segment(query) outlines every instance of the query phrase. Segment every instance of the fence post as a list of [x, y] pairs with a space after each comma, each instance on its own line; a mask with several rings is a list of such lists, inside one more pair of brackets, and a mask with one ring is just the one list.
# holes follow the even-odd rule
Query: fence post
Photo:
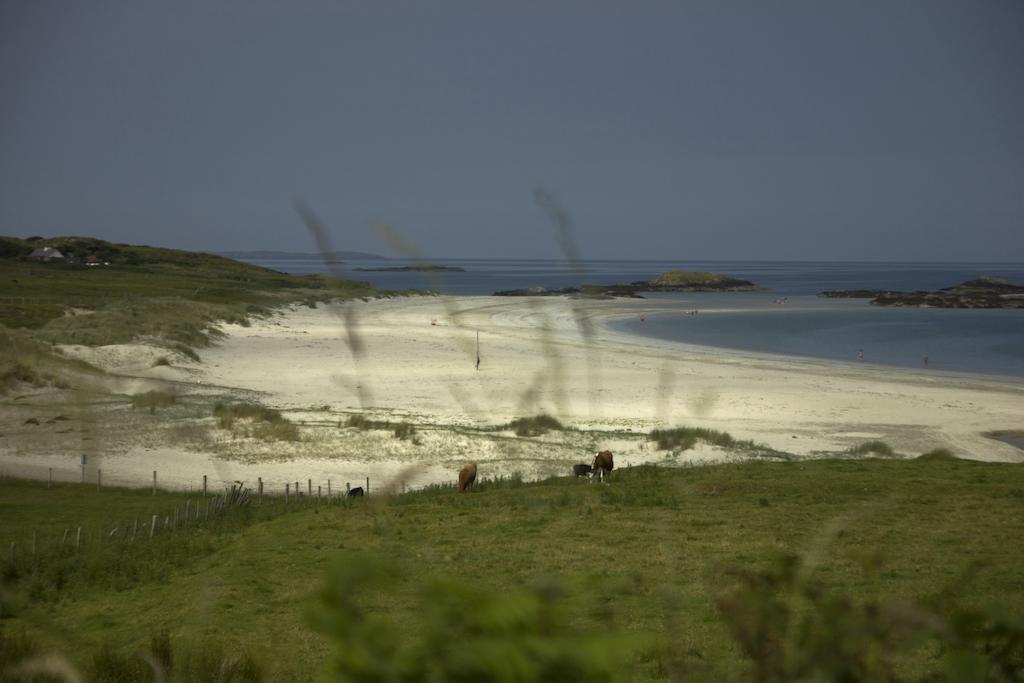
[[327, 481], [327, 493], [329, 499], [331, 496], [331, 481], [329, 478]]
[[153, 472], [152, 495], [156, 496], [157, 484], [157, 472], [155, 469]]
[[350, 493], [351, 489], [350, 482], [346, 482], [346, 496], [347, 498]]
[[158, 515], [152, 515], [150, 532], [149, 533], [149, 537], [151, 540], [154, 536], [156, 525]]
[[102, 480], [102, 471], [101, 469], [97, 469], [97, 491], [101, 490]]
[[206, 497], [207, 495], [207, 475], [203, 474], [203, 496]]
[[321, 496], [321, 489], [322, 489], [321, 485], [318, 485], [318, 500]]
[[69, 529], [65, 528], [61, 543], [61, 548], [65, 545], [69, 531]]
[[52, 468], [48, 468], [48, 478], [47, 489], [51, 488], [52, 484]]
[[289, 499], [289, 492], [290, 484], [286, 482], [285, 487], [285, 504], [287, 504]]
[[263, 490], [263, 482], [261, 477], [258, 477], [258, 501], [260, 505], [262, 504]]
[[76, 549], [80, 547], [81, 535], [81, 527], [78, 527], [77, 529], [75, 545]]
[[187, 524], [188, 519], [189, 519], [191, 507], [191, 500], [187, 500], [186, 502], [185, 515], [185, 523]]
[[365, 492], [367, 496], [370, 494], [370, 478], [366, 476], [366, 487]]

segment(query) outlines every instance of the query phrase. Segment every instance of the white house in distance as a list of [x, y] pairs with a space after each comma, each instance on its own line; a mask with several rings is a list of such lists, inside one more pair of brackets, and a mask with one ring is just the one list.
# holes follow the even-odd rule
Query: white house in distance
[[29, 258], [41, 261], [47, 262], [55, 260], [62, 260], [66, 257], [58, 250], [51, 247], [36, 248], [29, 254]]

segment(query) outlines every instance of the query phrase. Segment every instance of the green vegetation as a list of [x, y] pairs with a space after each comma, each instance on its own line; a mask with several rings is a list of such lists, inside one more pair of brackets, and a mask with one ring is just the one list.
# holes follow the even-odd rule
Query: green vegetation
[[684, 451], [694, 447], [700, 441], [724, 448], [729, 448], [735, 450], [754, 450], [772, 454], [782, 458], [785, 454], [775, 452], [767, 446], [748, 440], [737, 440], [728, 433], [704, 428], [679, 427], [668, 429], [654, 429], [647, 435], [647, 440], [656, 442], [658, 450], [670, 450], [678, 452]]
[[530, 437], [539, 436], [551, 431], [557, 431], [566, 429], [556, 418], [545, 414], [542, 414], [531, 417], [518, 418], [506, 424], [499, 427], [499, 429], [512, 429], [517, 436]]
[[403, 440], [412, 440], [415, 444], [417, 432], [414, 425], [406, 421], [396, 423], [388, 421], [374, 420], [367, 418], [359, 414], [352, 415], [344, 422], [345, 426], [365, 431], [372, 430], [382, 430], [391, 431], [396, 438]]
[[[0, 390], [18, 381], [40, 386], [53, 383], [61, 368], [51, 346], [55, 344], [79, 344], [93, 346], [130, 342], [142, 336], [164, 341], [170, 348], [197, 362], [201, 359], [194, 349], [206, 346], [218, 337], [218, 323], [248, 324], [251, 316], [266, 316], [275, 307], [292, 304], [316, 306], [318, 302], [380, 295], [366, 282], [335, 279], [319, 275], [294, 276], [208, 254], [142, 246], [115, 244], [91, 238], [65, 237], [30, 241], [0, 236], [0, 282], [5, 282], [0, 304]], [[36, 344], [33, 352], [46, 367], [30, 372], [6, 358], [5, 340], [18, 333], [21, 345]], [[34, 248], [51, 246], [74, 258], [72, 262], [36, 262], [26, 257]], [[107, 265], [85, 265], [88, 260]]]
[[25, 384], [36, 387], [49, 386], [64, 388], [68, 386], [68, 376], [80, 373], [94, 373], [98, 371], [84, 362], [68, 359], [52, 351], [49, 345], [34, 338], [30, 333], [20, 330], [9, 330], [0, 325], [0, 394], [4, 394], [21, 384]]
[[250, 403], [240, 403], [230, 404], [216, 403], [213, 409], [213, 416], [218, 418], [218, 426], [223, 429], [234, 430], [237, 421], [242, 420], [252, 424], [248, 435], [261, 440], [278, 441], [298, 441], [300, 437], [298, 427], [286, 418], [277, 410]]
[[[17, 541], [18, 560], [4, 571], [1, 667], [32, 642], [42, 651], [58, 650], [82, 671], [91, 672], [95, 654], [135, 661], [163, 633], [173, 645], [175, 667], [194, 642], [205, 642], [214, 653], [258, 653], [249, 671], [261, 668], [268, 680], [308, 680], [321, 673], [333, 680], [402, 680], [423, 679], [426, 671], [450, 680], [458, 671], [477, 681], [524, 661], [521, 680], [558, 680], [554, 671], [576, 672], [592, 680], [620, 680], [623, 666], [638, 680], [1013, 680], [1024, 666], [1024, 592], [1020, 519], [1024, 503], [1024, 469], [1017, 465], [926, 458], [747, 463], [684, 469], [638, 467], [617, 469], [606, 486], [567, 477], [533, 483], [488, 480], [484, 462], [476, 491], [464, 496], [443, 485], [399, 496], [317, 506], [315, 497], [285, 510], [281, 501], [230, 511], [214, 523], [136, 543], [101, 533], [112, 524], [189, 497], [78, 486], [0, 480], [0, 548]], [[88, 527], [84, 554], [53, 555], [64, 527]], [[624, 646], [599, 658], [601, 636]], [[41, 541], [36, 559], [27, 550], [34, 529]]]
[[858, 456], [869, 455], [893, 456], [896, 455], [895, 451], [888, 443], [876, 440], [872, 440], [851, 448], [847, 451], [849, 454]]

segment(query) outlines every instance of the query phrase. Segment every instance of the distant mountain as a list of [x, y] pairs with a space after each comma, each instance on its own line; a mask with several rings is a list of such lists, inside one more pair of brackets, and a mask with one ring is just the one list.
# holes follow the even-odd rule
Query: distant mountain
[[252, 251], [231, 251], [211, 252], [218, 255], [234, 259], [284, 259], [307, 260], [387, 260], [387, 257], [376, 254], [353, 251], [336, 251], [330, 254], [289, 252], [266, 250], [254, 250]]

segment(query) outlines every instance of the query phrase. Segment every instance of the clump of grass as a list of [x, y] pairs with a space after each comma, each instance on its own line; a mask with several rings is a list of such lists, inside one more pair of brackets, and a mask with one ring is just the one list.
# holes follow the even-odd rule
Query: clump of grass
[[564, 426], [554, 417], [545, 414], [541, 414], [531, 417], [518, 418], [502, 426], [503, 429], [512, 429], [517, 436], [530, 437], [538, 436], [553, 430], [564, 430]]
[[946, 460], [955, 459], [956, 457], [950, 450], [943, 448], [937, 448], [922, 454], [915, 459], [920, 460]]
[[362, 415], [351, 415], [345, 423], [346, 426], [362, 430], [385, 429], [391, 429], [391, 423], [387, 421], [372, 420]]
[[407, 422], [401, 422], [395, 426], [393, 433], [396, 438], [403, 440], [415, 439], [416, 431], [413, 425]]
[[20, 361], [15, 361], [0, 368], [0, 390], [6, 390], [20, 383], [30, 384], [34, 386], [41, 386], [45, 384], [45, 380], [36, 369]]
[[278, 410], [251, 403], [224, 404], [219, 402], [214, 405], [213, 416], [219, 418], [218, 424], [221, 428], [230, 429], [236, 419], [247, 419], [259, 422], [273, 423], [287, 421]]
[[851, 448], [846, 452], [852, 455], [876, 455], [891, 456], [895, 455], [895, 450], [885, 442], [877, 440], [872, 440]]
[[171, 349], [196, 362], [200, 362], [200, 358], [194, 349], [187, 345], [179, 342], [171, 344]]
[[166, 366], [170, 366], [171, 364], [170, 360], [166, 356], [161, 356], [155, 360], [152, 366], [153, 367]]
[[261, 440], [270, 441], [300, 441], [300, 434], [297, 425], [287, 420], [283, 420], [269, 423], [261, 423], [256, 425], [252, 432], [253, 437]]
[[249, 420], [257, 424], [250, 434], [255, 438], [263, 440], [296, 441], [301, 440], [298, 427], [282, 415], [280, 411], [251, 403], [240, 403], [230, 404], [216, 403], [213, 409], [213, 416], [218, 418], [218, 426], [223, 429], [233, 429], [237, 420]]
[[158, 407], [165, 407], [176, 403], [176, 396], [169, 392], [157, 390], [153, 390], [139, 394], [132, 395], [132, 404], [133, 408], [148, 408], [152, 415]]
[[656, 441], [658, 450], [675, 450], [684, 451], [694, 447], [699, 440], [721, 447], [728, 448], [743, 445], [754, 445], [749, 442], [740, 442], [727, 433], [703, 428], [679, 427], [670, 429], [655, 429], [648, 434], [647, 441]]

